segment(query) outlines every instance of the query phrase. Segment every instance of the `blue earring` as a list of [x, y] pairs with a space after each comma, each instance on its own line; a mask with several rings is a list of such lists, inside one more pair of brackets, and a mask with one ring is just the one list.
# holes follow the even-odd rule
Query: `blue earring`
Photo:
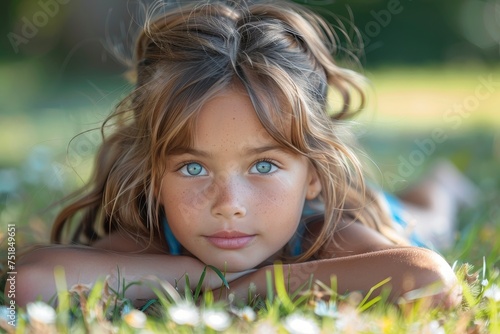
[[162, 215], [161, 222], [163, 226], [164, 235], [168, 245], [170, 253], [170, 255], [180, 255], [181, 253], [181, 245], [177, 239], [176, 239], [171, 230], [169, 226], [167, 221], [166, 216]]

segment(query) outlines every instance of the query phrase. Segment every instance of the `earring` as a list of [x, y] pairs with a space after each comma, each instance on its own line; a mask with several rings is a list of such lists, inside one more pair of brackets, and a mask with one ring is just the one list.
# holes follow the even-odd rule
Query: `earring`
[[161, 219], [161, 223], [163, 228], [164, 235], [167, 242], [170, 253], [170, 255], [180, 255], [181, 253], [181, 245], [177, 239], [176, 239], [171, 230], [169, 226], [165, 215], [163, 215]]

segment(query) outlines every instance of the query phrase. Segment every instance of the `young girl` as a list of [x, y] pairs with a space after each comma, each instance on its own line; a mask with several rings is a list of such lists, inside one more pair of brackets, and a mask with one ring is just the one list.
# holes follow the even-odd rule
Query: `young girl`
[[[410, 291], [434, 285], [432, 301], [448, 307], [459, 303], [459, 291], [455, 275], [444, 259], [429, 249], [414, 247], [395, 228], [396, 203], [366, 186], [359, 161], [345, 141], [345, 118], [364, 107], [365, 96], [360, 75], [339, 67], [332, 58], [335, 37], [327, 24], [312, 12], [288, 2], [256, 3], [215, 1], [179, 7], [147, 21], [137, 40], [134, 62], [136, 77], [136, 87], [119, 105], [103, 126], [103, 134], [112, 123], [114, 131], [104, 136], [91, 183], [57, 216], [52, 235], [54, 243], [63, 244], [71, 234], [71, 244], [41, 247], [25, 255], [18, 266], [17, 303], [22, 305], [40, 296], [47, 301], [55, 295], [54, 266], [63, 266], [68, 284], [89, 283], [110, 274], [130, 282], [152, 275], [183, 288], [185, 274], [189, 274], [193, 288], [207, 263], [225, 272], [232, 293], [244, 298], [251, 282], [255, 284], [257, 294], [264, 296], [266, 292], [265, 274], [277, 260], [287, 264], [283, 267], [293, 292], [311, 276], [328, 284], [333, 275], [337, 277], [339, 293], [365, 291], [390, 276], [391, 301], [404, 301]], [[146, 284], [127, 289], [127, 296], [138, 303], [155, 297]], [[206, 278], [206, 289], [220, 289], [221, 281], [213, 274]], [[332, 103], [331, 92], [342, 98]]]

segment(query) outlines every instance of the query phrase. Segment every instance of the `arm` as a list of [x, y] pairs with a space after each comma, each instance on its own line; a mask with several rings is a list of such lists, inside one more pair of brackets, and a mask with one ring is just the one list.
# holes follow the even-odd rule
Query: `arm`
[[[130, 282], [142, 280], [148, 276], [153, 275], [174, 285], [178, 283], [179, 289], [184, 289], [184, 276], [187, 272], [193, 285], [196, 283], [204, 267], [202, 263], [191, 257], [170, 256], [165, 254], [146, 254], [122, 253], [81, 246], [64, 246], [52, 245], [50, 246], [36, 248], [23, 256], [17, 266], [16, 288], [16, 302], [19, 306], [23, 306], [41, 296], [43, 301], [48, 301], [56, 295], [56, 287], [54, 277], [54, 267], [59, 266], [64, 268], [67, 287], [71, 288], [75, 284], [92, 284], [97, 280], [110, 275], [116, 279], [110, 280], [115, 290], [118, 286], [117, 275], [119, 269], [120, 279]], [[126, 291], [126, 297], [137, 303], [144, 299], [156, 298], [154, 294], [147, 285], [135, 285]]]
[[[16, 302], [18, 306], [23, 306], [41, 296], [44, 301], [48, 301], [56, 295], [56, 288], [54, 276], [54, 268], [60, 266], [64, 269], [67, 287], [71, 288], [75, 284], [92, 284], [99, 279], [103, 279], [110, 274], [112, 287], [115, 291], [118, 286], [118, 277], [126, 282], [145, 281], [149, 284], [158, 285], [147, 277], [155, 277], [168, 282], [183, 292], [185, 281], [185, 274], [189, 275], [191, 285], [190, 289], [194, 289], [206, 265], [191, 256], [172, 256], [166, 253], [166, 246], [160, 240], [154, 240], [146, 245], [142, 240], [136, 240], [125, 234], [114, 233], [90, 246], [67, 246], [59, 245], [39, 246], [31, 250], [22, 256], [17, 264], [16, 288]], [[126, 292], [125, 297], [139, 304], [156, 296], [147, 284], [131, 286]], [[208, 269], [204, 281], [205, 287], [216, 288], [222, 285], [220, 278]], [[229, 277], [234, 279], [246, 273], [240, 273]]]
[[[283, 266], [285, 278], [290, 275], [289, 285], [291, 292], [295, 291], [313, 275], [313, 280], [320, 280], [329, 287], [331, 276], [336, 275], [339, 295], [355, 291], [366, 293], [375, 285], [389, 277], [392, 278], [387, 286], [391, 287], [390, 300], [396, 302], [402, 297], [409, 297], [408, 292], [431, 285], [435, 288], [430, 294], [430, 301], [435, 304], [439, 304], [446, 307], [457, 305], [461, 299], [461, 292], [456, 276], [447, 262], [440, 256], [434, 252], [424, 248], [396, 246], [376, 231], [358, 223], [342, 226], [335, 236], [335, 243], [331, 243], [323, 255], [324, 259], [292, 264]], [[257, 271], [237, 280], [230, 284], [231, 292], [242, 298], [246, 297], [249, 284], [254, 283], [257, 288], [257, 293], [264, 297], [266, 293], [265, 271], [274, 269], [272, 265], [261, 268]], [[309, 232], [313, 235], [320, 226], [312, 226]], [[375, 294], [380, 293], [380, 288]]]
[[[432, 290], [431, 295], [422, 297], [430, 297], [431, 302], [446, 307], [456, 306], [460, 302], [461, 296], [456, 277], [450, 267], [443, 258], [430, 250], [413, 247], [388, 249], [338, 258], [317, 260], [307, 262], [283, 265], [284, 277], [291, 277], [287, 284], [290, 288], [290, 292], [294, 292], [313, 275], [313, 280], [318, 280], [329, 286], [331, 277], [335, 275], [337, 279], [337, 293], [342, 294], [355, 291], [366, 293], [375, 285], [389, 277], [392, 278], [387, 286], [391, 288], [389, 299], [393, 302], [397, 302], [409, 292], [418, 289], [424, 288], [429, 285], [437, 284], [438, 291]], [[266, 283], [265, 272], [269, 270], [274, 273], [274, 267], [272, 265], [261, 268], [257, 271], [230, 283], [230, 292], [243, 299], [247, 297], [249, 283], [254, 283], [257, 289], [256, 294], [266, 296]], [[375, 291], [373, 296], [380, 295], [381, 289]]]

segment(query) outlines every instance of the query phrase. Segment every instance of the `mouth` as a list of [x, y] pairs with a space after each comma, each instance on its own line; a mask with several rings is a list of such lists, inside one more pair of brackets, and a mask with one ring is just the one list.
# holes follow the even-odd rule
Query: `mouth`
[[248, 245], [255, 237], [255, 235], [251, 235], [236, 231], [221, 231], [205, 237], [209, 242], [218, 248], [225, 249], [239, 249], [244, 247]]

